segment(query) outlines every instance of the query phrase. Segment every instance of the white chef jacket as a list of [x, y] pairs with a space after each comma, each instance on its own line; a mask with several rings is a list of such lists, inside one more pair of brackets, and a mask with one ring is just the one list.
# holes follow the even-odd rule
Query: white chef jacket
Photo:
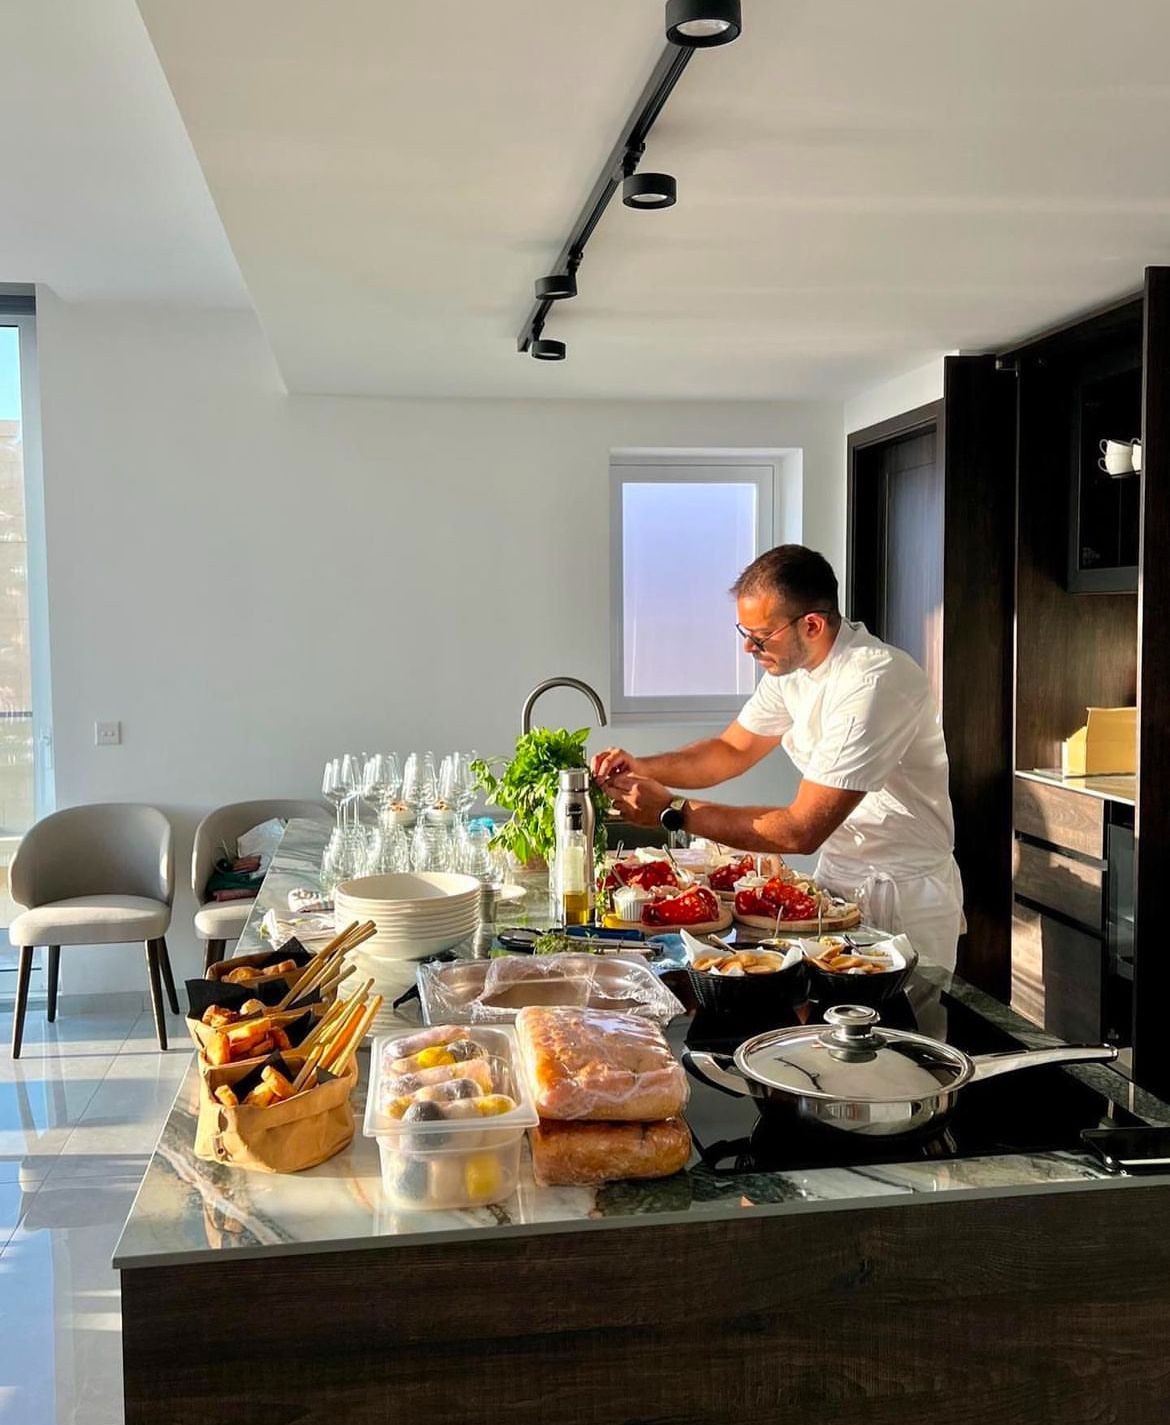
[[881, 642], [861, 624], [843, 621], [829, 655], [815, 668], [778, 676], [765, 674], [738, 717], [739, 724], [757, 735], [777, 737], [802, 776], [817, 784], [865, 793], [863, 800], [823, 844], [816, 877], [830, 890], [859, 902], [867, 922], [885, 930], [906, 932], [920, 953], [953, 969], [957, 939], [963, 928], [961, 879], [953, 857], [953, 818], [948, 789], [949, 768], [938, 709], [924, 671], [903, 651]]

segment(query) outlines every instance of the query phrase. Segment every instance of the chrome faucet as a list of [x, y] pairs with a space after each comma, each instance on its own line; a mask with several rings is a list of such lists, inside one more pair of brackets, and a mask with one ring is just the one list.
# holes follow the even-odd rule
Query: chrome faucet
[[538, 699], [546, 692], [555, 687], [570, 687], [578, 690], [590, 699], [596, 712], [600, 726], [607, 726], [607, 719], [603, 703], [597, 692], [585, 682], [574, 677], [563, 676], [550, 678], [540, 683], [529, 694], [522, 709], [522, 733], [531, 732], [533, 710]]

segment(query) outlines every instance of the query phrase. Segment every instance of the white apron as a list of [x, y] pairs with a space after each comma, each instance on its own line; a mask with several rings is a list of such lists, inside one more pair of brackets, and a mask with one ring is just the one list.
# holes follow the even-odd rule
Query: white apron
[[826, 889], [859, 905], [864, 923], [889, 933], [905, 933], [920, 956], [953, 971], [956, 965], [957, 941], [966, 928], [961, 875], [952, 855], [928, 870], [899, 866], [895, 858], [880, 868], [857, 861], [824, 853], [820, 859], [814, 876]]

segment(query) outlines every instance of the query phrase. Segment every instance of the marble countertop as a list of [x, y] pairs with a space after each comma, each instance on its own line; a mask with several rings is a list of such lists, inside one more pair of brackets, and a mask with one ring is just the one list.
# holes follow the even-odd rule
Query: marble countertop
[[1016, 776], [1087, 795], [1132, 806], [1136, 805], [1137, 781], [1136, 776], [1129, 775], [1066, 777], [1057, 769], [1034, 769], [1017, 771]]
[[[202, 1261], [215, 1252], [255, 1255], [333, 1251], [450, 1240], [452, 1236], [501, 1235], [623, 1228], [762, 1212], [807, 1212], [873, 1204], [879, 1198], [892, 1204], [917, 1202], [944, 1193], [1019, 1194], [1079, 1189], [1123, 1190], [1141, 1182], [1170, 1182], [1170, 1178], [1122, 1179], [1108, 1177], [1090, 1156], [1075, 1152], [1034, 1153], [724, 1176], [698, 1163], [671, 1178], [655, 1182], [621, 1182], [596, 1189], [540, 1187], [533, 1181], [526, 1142], [518, 1190], [499, 1206], [462, 1211], [401, 1212], [383, 1197], [377, 1144], [358, 1132], [349, 1148], [319, 1167], [294, 1175], [257, 1174], [202, 1161], [193, 1152], [199, 1076], [193, 1059], [149, 1164], [114, 1255], [114, 1266], [122, 1270]], [[287, 911], [287, 891], [297, 885], [315, 885], [326, 826], [307, 822], [290, 823], [241, 941], [241, 951], [258, 946], [257, 925], [269, 905]], [[1057, 1042], [977, 990], [937, 967], [922, 965], [922, 976], [1034, 1048]], [[1148, 1122], [1170, 1124], [1170, 1106], [1143, 1093], [1112, 1068], [1089, 1064], [1066, 1069]], [[368, 1053], [363, 1051], [355, 1106], [360, 1120], [368, 1074]], [[404, 1027], [418, 1023], [417, 1000], [399, 1010]], [[404, 988], [413, 982], [415, 965], [407, 962], [401, 971]]]

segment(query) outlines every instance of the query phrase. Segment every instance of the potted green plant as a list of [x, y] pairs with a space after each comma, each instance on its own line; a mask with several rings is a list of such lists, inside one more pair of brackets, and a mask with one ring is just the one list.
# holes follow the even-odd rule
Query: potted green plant
[[[506, 849], [520, 864], [532, 867], [541, 862], [547, 864], [555, 850], [554, 804], [560, 770], [587, 767], [585, 747], [589, 729], [574, 731], [540, 728], [521, 735], [511, 758], [478, 759], [471, 765], [489, 804], [510, 812], [512, 817], [497, 829], [491, 845]], [[595, 784], [591, 784], [591, 796], [596, 816], [596, 849], [602, 853], [606, 844], [605, 818], [612, 802]]]

